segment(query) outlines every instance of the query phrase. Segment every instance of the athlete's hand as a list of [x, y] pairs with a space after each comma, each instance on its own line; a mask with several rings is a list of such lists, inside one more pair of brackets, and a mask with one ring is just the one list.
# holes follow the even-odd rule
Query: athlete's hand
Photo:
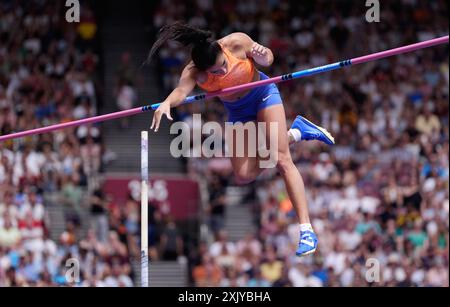
[[173, 118], [171, 117], [170, 110], [170, 104], [166, 102], [163, 102], [154, 113], [152, 124], [150, 128], [150, 130], [154, 130], [156, 132], [159, 130], [161, 119], [163, 115], [167, 115], [166, 116], [169, 120], [173, 121]]
[[252, 46], [251, 51], [251, 57], [259, 64], [264, 66], [269, 65], [269, 63], [271, 59], [269, 49], [255, 42]]

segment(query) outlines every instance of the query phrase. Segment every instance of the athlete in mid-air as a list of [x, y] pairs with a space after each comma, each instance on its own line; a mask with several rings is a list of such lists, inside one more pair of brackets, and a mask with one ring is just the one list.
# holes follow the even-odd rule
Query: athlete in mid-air
[[[163, 44], [170, 40], [176, 41], [187, 47], [191, 47], [191, 60], [183, 70], [178, 85], [165, 100], [154, 113], [151, 129], [158, 131], [163, 114], [172, 121], [170, 109], [180, 105], [197, 85], [202, 89], [208, 92], [215, 91], [251, 82], [268, 79], [266, 75], [256, 69], [255, 64], [265, 67], [269, 66], [273, 63], [274, 57], [271, 50], [259, 44], [243, 33], [233, 33], [218, 40], [213, 39], [211, 32], [198, 29], [188, 25], [177, 22], [161, 29], [157, 40], [150, 51], [149, 61]], [[334, 144], [334, 138], [324, 129], [299, 116], [295, 120], [290, 130], [287, 132], [285, 113], [281, 96], [275, 83], [246, 91], [219, 97], [227, 110], [229, 116], [228, 121], [233, 123], [240, 122], [245, 123], [250, 121], [263, 122], [269, 127], [271, 122], [276, 122], [278, 126], [278, 144], [277, 167], [283, 178], [288, 194], [298, 216], [300, 224], [300, 236], [296, 256], [302, 256], [314, 253], [317, 247], [318, 241], [311, 225], [303, 180], [290, 155], [289, 144], [301, 141], [318, 140], [330, 145]], [[231, 161], [234, 173], [238, 181], [242, 183], [249, 183], [256, 179], [263, 170], [260, 166], [258, 157], [244, 157], [232, 156]]]

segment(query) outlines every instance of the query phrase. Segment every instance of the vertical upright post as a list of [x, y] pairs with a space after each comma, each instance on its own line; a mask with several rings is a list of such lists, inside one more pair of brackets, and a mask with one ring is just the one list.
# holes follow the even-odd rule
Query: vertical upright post
[[149, 287], [149, 268], [148, 245], [148, 131], [142, 131], [141, 134], [141, 287]]

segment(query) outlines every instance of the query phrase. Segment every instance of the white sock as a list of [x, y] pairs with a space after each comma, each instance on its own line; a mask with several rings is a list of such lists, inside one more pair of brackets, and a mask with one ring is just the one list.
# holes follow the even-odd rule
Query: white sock
[[314, 231], [311, 224], [307, 223], [308, 224], [300, 224], [300, 230], [301, 232], [308, 231], [314, 232]]
[[289, 132], [295, 141], [296, 142], [300, 142], [302, 137], [301, 131], [297, 129], [290, 129]]

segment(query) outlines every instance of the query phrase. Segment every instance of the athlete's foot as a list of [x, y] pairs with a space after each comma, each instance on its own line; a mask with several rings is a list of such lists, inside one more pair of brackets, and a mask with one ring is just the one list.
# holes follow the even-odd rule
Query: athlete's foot
[[304, 141], [317, 140], [325, 143], [329, 145], [334, 145], [335, 143], [334, 138], [326, 129], [319, 126], [311, 122], [305, 118], [301, 116], [297, 116], [291, 127], [290, 132], [296, 142], [300, 141]]
[[296, 255], [300, 257], [305, 256], [311, 254], [315, 252], [317, 247], [318, 241], [316, 234], [311, 230], [307, 230], [305, 231], [301, 231], [300, 234], [300, 239], [296, 253]]

